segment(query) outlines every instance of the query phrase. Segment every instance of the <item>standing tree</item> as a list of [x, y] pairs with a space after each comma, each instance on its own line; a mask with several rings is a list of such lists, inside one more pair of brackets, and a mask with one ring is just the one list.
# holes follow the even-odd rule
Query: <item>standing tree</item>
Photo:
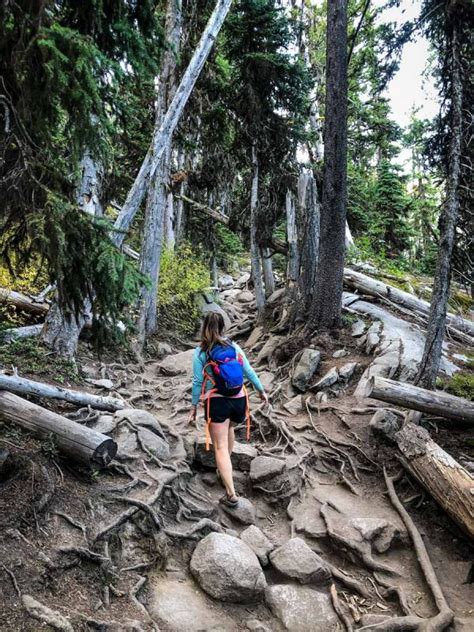
[[426, 0], [423, 9], [422, 16], [426, 16], [428, 36], [438, 51], [441, 64], [438, 78], [441, 89], [449, 103], [449, 108], [445, 117], [440, 117], [439, 138], [448, 151], [441, 150], [441, 157], [445, 179], [445, 198], [439, 221], [439, 242], [438, 257], [427, 333], [424, 351], [416, 383], [430, 389], [434, 387], [440, 364], [445, 329], [447, 308], [452, 270], [451, 265], [460, 206], [461, 180], [466, 177], [466, 171], [471, 175], [471, 167], [467, 154], [468, 148], [466, 136], [469, 130], [470, 121], [463, 120], [463, 110], [468, 104], [465, 100], [465, 95], [472, 92], [472, 57], [468, 53], [472, 39], [472, 27], [474, 16], [474, 10], [471, 3], [462, 1], [437, 3], [432, 0]]
[[325, 111], [323, 193], [320, 226], [319, 258], [315, 292], [310, 311], [309, 326], [319, 328], [328, 329], [341, 326], [342, 293], [345, 246], [346, 204], [347, 192], [347, 97], [348, 91], [347, 68], [347, 0], [334, 0], [328, 3], [327, 26], [326, 80], [326, 104]]

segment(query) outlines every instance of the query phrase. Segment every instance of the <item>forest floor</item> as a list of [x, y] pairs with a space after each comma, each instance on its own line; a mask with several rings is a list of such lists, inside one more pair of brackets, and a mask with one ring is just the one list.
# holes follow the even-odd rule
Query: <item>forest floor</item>
[[[120, 447], [117, 461], [105, 470], [91, 473], [60, 457], [51, 441], [40, 441], [11, 426], [0, 423], [0, 448], [9, 449], [10, 458], [0, 470], [0, 629], [10, 632], [50, 629], [67, 630], [158, 630], [177, 632], [258, 630], [263, 631], [323, 632], [345, 628], [342, 622], [324, 626], [308, 601], [308, 588], [295, 584], [298, 604], [287, 603], [287, 616], [263, 604], [229, 604], [209, 598], [190, 575], [189, 562], [197, 540], [215, 529], [238, 534], [248, 527], [218, 503], [223, 493], [210, 454], [205, 452], [203, 418], [199, 418], [197, 428], [188, 425], [192, 340], [188, 350], [173, 351], [160, 359], [150, 357], [143, 366], [116, 358], [100, 362], [85, 350], [78, 359], [82, 372], [90, 378], [113, 380], [113, 391], [128, 401], [131, 407], [114, 415], [77, 411], [65, 403], [53, 408], [112, 435]], [[424, 617], [434, 616], [437, 611], [402, 521], [387, 497], [383, 466], [391, 475], [401, 470], [392, 448], [376, 439], [369, 430], [369, 421], [380, 403], [353, 397], [358, 378], [373, 358], [365, 355], [347, 330], [336, 340], [327, 337], [306, 341], [321, 351], [321, 364], [313, 383], [333, 368], [357, 362], [356, 374], [337, 392], [337, 397], [304, 408], [295, 402], [289, 376], [296, 350], [279, 338], [267, 358], [261, 350], [275, 335], [250, 332], [250, 341], [241, 340], [271, 396], [272, 409], [266, 412], [254, 394], [251, 399], [254, 420], [251, 445], [246, 444], [244, 428], [237, 429], [238, 448], [234, 466], [237, 491], [254, 505], [256, 524], [276, 547], [298, 535], [338, 571], [336, 582], [339, 601], [354, 630], [406, 612]], [[460, 632], [474, 631], [473, 547], [453, 522], [413, 480], [406, 477], [396, 484], [397, 493], [419, 529], [446, 598], [456, 617], [452, 630]], [[256, 453], [284, 460], [286, 477], [278, 487], [251, 485], [248, 470]], [[474, 459], [472, 440], [465, 430], [439, 424], [430, 428], [437, 442], [456, 458]], [[294, 584], [269, 565], [264, 570], [268, 585]], [[28, 606], [27, 594], [44, 606]], [[291, 401], [298, 407], [290, 413], [285, 407]], [[329, 595], [327, 586], [315, 589]], [[332, 356], [344, 348], [344, 357]]]

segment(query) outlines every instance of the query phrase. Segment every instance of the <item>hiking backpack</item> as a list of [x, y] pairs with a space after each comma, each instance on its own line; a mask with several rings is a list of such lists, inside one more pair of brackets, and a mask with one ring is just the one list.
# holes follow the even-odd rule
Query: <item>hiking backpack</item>
[[243, 359], [232, 344], [226, 345], [216, 345], [207, 353], [208, 361], [207, 366], [211, 367], [212, 377], [216, 392], [224, 396], [229, 397], [236, 396], [241, 390], [244, 384], [243, 363]]

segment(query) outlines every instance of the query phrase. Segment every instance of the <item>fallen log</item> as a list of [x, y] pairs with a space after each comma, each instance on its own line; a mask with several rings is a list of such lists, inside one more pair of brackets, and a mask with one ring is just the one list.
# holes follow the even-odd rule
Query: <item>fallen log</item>
[[0, 335], [0, 343], [10, 343], [16, 340], [30, 337], [34, 337], [39, 336], [44, 325], [43, 323], [39, 323], [41, 324], [32, 325], [4, 330]]
[[0, 391], [3, 390], [16, 393], [22, 395], [32, 395], [38, 397], [50, 398], [62, 400], [81, 406], [89, 406], [94, 409], [114, 412], [123, 409], [126, 405], [124, 401], [117, 398], [94, 395], [86, 392], [73, 390], [42, 383], [17, 376], [9, 376], [0, 374]]
[[0, 288], [0, 303], [4, 303], [13, 305], [17, 308], [31, 313], [35, 315], [44, 315], [49, 309], [49, 303], [45, 301], [37, 301], [22, 293], [11, 290]]
[[431, 391], [408, 384], [399, 382], [381, 377], [373, 377], [368, 380], [365, 396], [411, 409], [463, 422], [474, 423], [474, 402], [452, 395], [443, 392]]
[[117, 444], [109, 437], [93, 430], [8, 392], [0, 391], [0, 418], [18, 425], [36, 435], [46, 437], [52, 434], [59, 450], [77, 460], [94, 467], [105, 467], [110, 463], [117, 453]]
[[[388, 300], [412, 311], [419, 312], [425, 316], [428, 316], [430, 311], [430, 304], [414, 295], [363, 274], [347, 268], [345, 268], [343, 277], [345, 285], [364, 294]], [[451, 313], [447, 313], [446, 321], [448, 325], [474, 338], [474, 322]]]
[[378, 426], [378, 431], [384, 433], [387, 438], [396, 444], [402, 465], [428, 492], [448, 514], [470, 537], [474, 540], [474, 477], [450, 455], [432, 440], [427, 430], [411, 423], [406, 423], [398, 430], [389, 422], [385, 427]]

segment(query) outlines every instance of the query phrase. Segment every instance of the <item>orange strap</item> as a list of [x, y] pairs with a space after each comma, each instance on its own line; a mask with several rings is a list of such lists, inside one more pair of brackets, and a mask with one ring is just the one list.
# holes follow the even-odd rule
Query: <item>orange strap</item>
[[250, 441], [251, 426], [250, 409], [248, 392], [246, 387], [244, 384], [243, 389], [245, 394], [246, 404], [246, 413], [245, 411], [246, 419], [246, 435], [247, 441]]

